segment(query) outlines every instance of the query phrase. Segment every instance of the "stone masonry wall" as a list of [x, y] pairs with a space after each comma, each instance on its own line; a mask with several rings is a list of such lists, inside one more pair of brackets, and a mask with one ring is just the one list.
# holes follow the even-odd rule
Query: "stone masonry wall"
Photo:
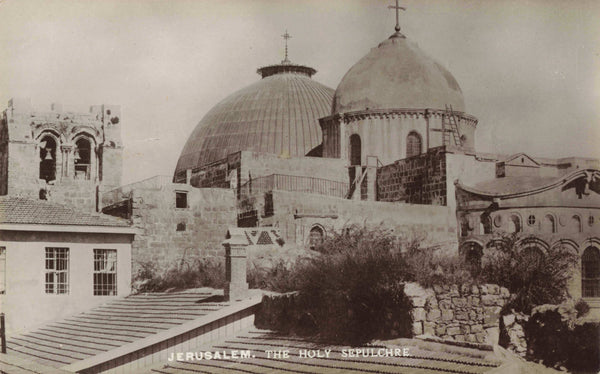
[[[457, 243], [455, 214], [443, 206], [420, 205], [371, 201], [357, 201], [314, 194], [285, 191], [272, 191], [272, 199], [273, 215], [263, 219], [263, 226], [271, 225], [279, 228], [286, 242], [294, 242], [300, 245], [306, 244], [309, 236], [310, 229], [316, 225], [320, 226], [324, 229], [326, 237], [332, 231], [339, 231], [348, 226], [353, 225], [366, 226], [370, 228], [392, 230], [400, 236], [410, 236], [413, 230], [415, 234], [425, 234], [424, 245], [439, 245], [445, 248], [457, 248]], [[258, 214], [262, 214], [260, 207]]]
[[397, 161], [391, 164], [378, 168], [377, 173], [377, 200], [382, 201], [395, 202], [397, 201], [416, 204], [447, 205], [447, 199], [445, 147], [434, 148], [423, 154]]
[[425, 289], [414, 283], [407, 283], [405, 287], [405, 292], [412, 302], [413, 331], [415, 335], [427, 334], [450, 340], [494, 344], [498, 343], [500, 311], [510, 297], [509, 291], [505, 288], [493, 284], [466, 286], [449, 285], [435, 286], [431, 289]]
[[[221, 243], [225, 238], [228, 227], [236, 225], [236, 211], [235, 198], [232, 190], [218, 189], [199, 189], [184, 185], [173, 184], [171, 188], [158, 189], [138, 189], [133, 191], [131, 219], [134, 227], [139, 229], [141, 233], [136, 236], [132, 246], [132, 259], [135, 272], [141, 262], [150, 261], [160, 269], [165, 269], [177, 263], [184, 261], [193, 261], [197, 259], [208, 257], [215, 257], [224, 258], [224, 249]], [[188, 189], [188, 208], [175, 208], [175, 192]]]
[[[233, 190], [214, 188], [196, 188], [186, 184], [166, 183], [160, 179], [154, 178], [123, 189], [117, 194], [111, 192], [103, 196], [104, 212], [112, 215], [130, 217], [133, 227], [139, 230], [132, 244], [132, 254], [133, 272], [134, 276], [142, 263], [150, 262], [160, 271], [184, 262], [192, 262], [198, 259], [209, 257], [216, 257], [224, 259], [224, 249], [222, 243], [229, 227], [236, 225], [236, 201]], [[187, 208], [176, 208], [176, 192], [187, 192]], [[121, 199], [114, 199], [118, 194]]]

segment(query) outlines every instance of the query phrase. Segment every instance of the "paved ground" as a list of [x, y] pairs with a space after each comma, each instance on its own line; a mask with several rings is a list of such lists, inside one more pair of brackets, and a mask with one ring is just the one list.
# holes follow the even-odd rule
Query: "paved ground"
[[[475, 349], [455, 347], [437, 343], [425, 342], [414, 339], [401, 339], [384, 344], [392, 349], [392, 353], [404, 353], [403, 348], [407, 349], [410, 356], [404, 357], [380, 357], [378, 353], [385, 354], [385, 350], [379, 350], [383, 345], [362, 348], [372, 348], [367, 357], [360, 353], [357, 357], [350, 357], [350, 347], [322, 345], [306, 339], [283, 336], [266, 330], [252, 330], [200, 351], [193, 359], [185, 360], [185, 352], [182, 361], [171, 361], [149, 369], [146, 373], [163, 374], [206, 373], [373, 373], [408, 373], [413, 374], [436, 373], [464, 373], [475, 374], [484, 373], [499, 367], [501, 363], [491, 351], [480, 351]], [[275, 357], [274, 352], [288, 351], [288, 357]], [[310, 357], [315, 351], [324, 356], [328, 353], [328, 357]], [[245, 351], [250, 351], [251, 355], [249, 358], [239, 356]], [[206, 359], [205, 352], [210, 352], [213, 356], [211, 360]], [[238, 358], [231, 357], [237, 350]], [[221, 357], [215, 359], [216, 351]], [[200, 352], [204, 356], [199, 360]]]

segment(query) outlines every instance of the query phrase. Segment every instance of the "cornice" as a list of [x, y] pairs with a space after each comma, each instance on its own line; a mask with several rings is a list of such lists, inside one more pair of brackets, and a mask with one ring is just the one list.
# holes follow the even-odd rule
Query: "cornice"
[[[431, 109], [390, 108], [392, 109], [373, 109], [343, 113], [337, 113], [320, 119], [320, 121], [326, 122], [337, 121], [344, 121], [344, 123], [348, 123], [359, 120], [370, 119], [384, 119], [407, 118], [424, 118], [441, 117], [447, 113], [445, 110]], [[454, 114], [465, 123], [475, 127], [478, 122], [478, 118], [463, 112], [459, 112], [455, 111]]]

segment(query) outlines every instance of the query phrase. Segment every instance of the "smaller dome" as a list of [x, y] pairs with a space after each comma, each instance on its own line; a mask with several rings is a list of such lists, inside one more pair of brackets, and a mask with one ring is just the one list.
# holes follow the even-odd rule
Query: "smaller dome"
[[335, 93], [332, 109], [332, 114], [370, 109], [388, 109], [393, 108], [424, 109], [428, 108], [444, 110], [446, 105], [451, 105], [455, 111], [465, 111], [464, 99], [459, 85], [451, 73], [437, 62], [425, 54], [416, 44], [409, 41], [400, 33], [396, 33], [373, 49], [350, 69], [342, 79]]

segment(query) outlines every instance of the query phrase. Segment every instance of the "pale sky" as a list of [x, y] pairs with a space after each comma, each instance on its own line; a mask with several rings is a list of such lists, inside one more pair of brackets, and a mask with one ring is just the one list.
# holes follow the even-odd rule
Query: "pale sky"
[[[312, 78], [335, 89], [347, 70], [373, 47], [393, 33], [395, 14], [387, 8], [394, 0], [193, 1], [189, 0], [122, 1], [60, 0], [52, 1], [0, 0], [0, 107], [2, 111], [11, 97], [30, 97], [35, 109], [48, 110], [51, 102], [61, 102], [65, 110], [86, 111], [92, 104], [116, 104], [122, 107], [122, 133], [125, 150], [123, 184], [160, 174], [171, 176], [186, 139], [206, 112], [226, 96], [260, 79], [255, 69], [282, 61], [284, 46], [281, 36], [287, 28], [292, 37], [289, 42], [289, 57], [292, 62], [312, 66], [319, 72]], [[462, 88], [468, 112], [480, 119], [475, 142], [479, 152], [512, 153], [524, 151], [534, 156], [552, 157], [579, 156], [600, 158], [600, 1], [590, 0], [557, 1], [549, 0], [404, 0], [399, 3], [408, 9], [400, 15], [402, 32], [452, 73]]]

